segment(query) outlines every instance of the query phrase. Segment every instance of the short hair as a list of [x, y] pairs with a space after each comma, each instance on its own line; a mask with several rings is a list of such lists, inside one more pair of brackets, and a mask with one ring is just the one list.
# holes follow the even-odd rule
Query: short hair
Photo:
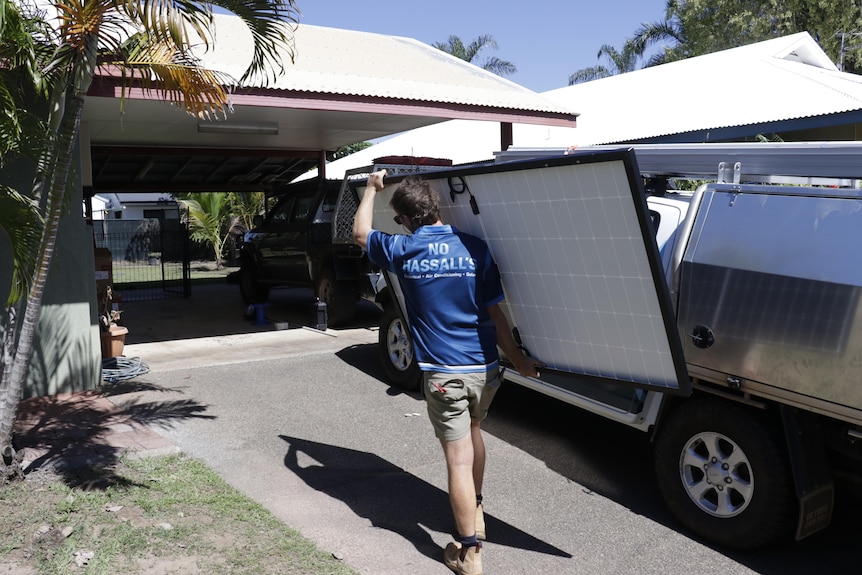
[[424, 180], [417, 176], [407, 176], [398, 186], [393, 194], [389, 204], [398, 214], [407, 216], [419, 225], [431, 225], [440, 220], [439, 195], [434, 191], [429, 182]]

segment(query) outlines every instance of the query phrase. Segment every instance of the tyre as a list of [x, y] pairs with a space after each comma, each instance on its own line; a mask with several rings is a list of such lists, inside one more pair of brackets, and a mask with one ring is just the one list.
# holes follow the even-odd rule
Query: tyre
[[244, 304], [261, 303], [267, 302], [270, 290], [269, 286], [262, 285], [259, 281], [257, 272], [253, 264], [244, 262], [240, 271], [240, 291]]
[[356, 295], [352, 282], [336, 281], [334, 270], [325, 267], [321, 269], [315, 284], [315, 296], [322, 302], [326, 303], [327, 309], [327, 327], [333, 327], [348, 324], [354, 319], [356, 312]]
[[751, 549], [772, 543], [790, 534], [793, 529], [797, 508], [791, 473], [783, 442], [749, 411], [717, 400], [695, 399], [682, 404], [672, 412], [659, 431], [655, 451], [656, 474], [659, 488], [669, 509], [684, 526], [702, 538], [723, 547], [734, 549]]
[[388, 380], [393, 386], [406, 391], [414, 391], [419, 389], [421, 381], [421, 373], [414, 355], [412, 343], [407, 325], [400, 316], [395, 304], [391, 302], [384, 307], [379, 332], [379, 347], [382, 366]]

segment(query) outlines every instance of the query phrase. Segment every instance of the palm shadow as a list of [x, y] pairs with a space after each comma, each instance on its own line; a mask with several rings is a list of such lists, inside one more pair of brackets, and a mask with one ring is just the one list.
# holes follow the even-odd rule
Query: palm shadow
[[[279, 435], [288, 445], [284, 465], [312, 488], [344, 502], [359, 516], [368, 519], [374, 526], [399, 534], [414, 545], [419, 552], [437, 561], [443, 549], [431, 539], [429, 531], [451, 532], [454, 527], [447, 493], [380, 457], [375, 454], [288, 436]], [[570, 554], [486, 513], [486, 527], [493, 543], [555, 556], [571, 558]]]
[[173, 391], [150, 383], [126, 381], [113, 384], [106, 384], [95, 390], [35, 397], [23, 400], [18, 406], [13, 437], [15, 449], [22, 455], [27, 451], [33, 455], [24, 471], [25, 475], [47, 470], [57, 473], [67, 485], [99, 489], [126, 484], [126, 480], [112, 471], [127, 448], [111, 443], [111, 435], [118, 430], [129, 430], [141, 426], [168, 428], [181, 421], [196, 418], [215, 418], [205, 414], [206, 406], [190, 400], [172, 400], [141, 403], [130, 402], [120, 407], [107, 398], [139, 391]]

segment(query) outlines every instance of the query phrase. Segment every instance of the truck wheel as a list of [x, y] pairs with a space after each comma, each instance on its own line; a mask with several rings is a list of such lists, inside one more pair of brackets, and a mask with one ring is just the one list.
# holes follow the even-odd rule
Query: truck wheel
[[406, 324], [400, 316], [394, 304], [390, 303], [384, 307], [379, 332], [379, 346], [382, 365], [387, 378], [394, 387], [408, 391], [414, 391], [419, 389], [421, 381], [421, 373], [414, 355], [411, 338]]
[[241, 267], [240, 276], [240, 291], [244, 304], [263, 303], [267, 301], [270, 289], [268, 286], [263, 285], [259, 282], [257, 273], [253, 265], [246, 264]]
[[315, 295], [319, 300], [327, 304], [327, 321], [328, 327], [341, 326], [349, 323], [354, 319], [356, 312], [356, 296], [351, 282], [337, 281], [333, 270], [329, 268], [322, 268], [316, 282]]
[[655, 462], [658, 485], [668, 507], [683, 525], [704, 539], [722, 546], [735, 549], [751, 549], [771, 543], [787, 535], [792, 530], [796, 507], [790, 469], [783, 444], [767, 427], [743, 409], [714, 400], [690, 400], [673, 411], [659, 431], [655, 449]]

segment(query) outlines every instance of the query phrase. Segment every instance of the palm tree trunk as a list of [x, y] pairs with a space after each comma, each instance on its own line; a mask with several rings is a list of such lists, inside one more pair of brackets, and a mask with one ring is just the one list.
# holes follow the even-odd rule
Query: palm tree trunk
[[17, 408], [21, 400], [32, 353], [34, 338], [40, 314], [43, 295], [55, 247], [63, 206], [63, 201], [72, 160], [76, 135], [78, 131], [84, 100], [83, 96], [76, 92], [67, 103], [53, 155], [56, 159], [46, 206], [46, 217], [34, 277], [26, 300], [19, 338], [12, 362], [6, 389], [0, 398], [0, 453], [2, 457], [0, 472], [6, 472], [7, 462], [14, 460], [15, 452], [12, 442], [12, 436]]
[[[0, 367], [2, 371], [0, 375], [0, 413], [6, 413], [7, 392], [9, 385], [15, 353], [15, 339], [17, 323], [17, 316], [18, 306], [6, 306], [6, 325], [4, 325], [3, 346], [0, 352]], [[14, 462], [15, 452], [11, 444], [0, 443], [0, 475], [5, 475], [6, 468]], [[9, 415], [0, 415], [1, 419]], [[13, 411], [12, 418], [15, 415]]]

